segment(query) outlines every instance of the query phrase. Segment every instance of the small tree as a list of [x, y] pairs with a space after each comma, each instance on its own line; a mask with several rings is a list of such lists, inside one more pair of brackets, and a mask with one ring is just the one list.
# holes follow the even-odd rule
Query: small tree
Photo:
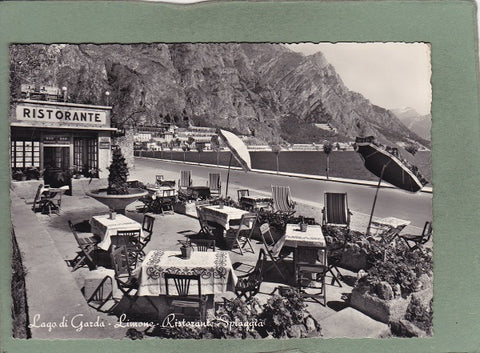
[[175, 144], [174, 140], [170, 140], [168, 143], [168, 147], [170, 150], [170, 159], [172, 162], [172, 156], [174, 145]]
[[323, 150], [327, 157], [326, 170], [326, 176], [328, 180], [329, 178], [329, 156], [333, 149], [333, 144], [329, 141], [324, 141], [323, 146]]
[[113, 195], [117, 195], [128, 194], [128, 185], [127, 180], [129, 173], [128, 167], [120, 148], [113, 149], [112, 161], [108, 169], [109, 170], [108, 185], [107, 194]]
[[216, 152], [217, 166], [219, 165], [219, 160], [220, 142], [218, 136], [219, 135], [214, 135], [211, 137], [211, 141], [210, 141], [212, 149]]
[[282, 148], [279, 144], [275, 143], [270, 144], [271, 151], [274, 152], [276, 157], [276, 167], [277, 175], [279, 172], [279, 155], [282, 149]]
[[196, 145], [196, 149], [198, 153], [198, 164], [200, 164], [200, 155], [203, 151], [205, 147], [205, 144], [203, 143], [197, 142]]
[[186, 159], [186, 152], [190, 150], [189, 146], [188, 146], [185, 142], [182, 146], [184, 161], [185, 163]]

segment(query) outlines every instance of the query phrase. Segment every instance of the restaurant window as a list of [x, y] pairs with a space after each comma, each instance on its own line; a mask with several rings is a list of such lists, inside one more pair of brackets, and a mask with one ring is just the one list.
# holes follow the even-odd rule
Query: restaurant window
[[82, 170], [84, 172], [94, 169], [98, 169], [98, 145], [97, 138], [76, 137], [74, 140], [74, 164], [75, 168]]
[[11, 140], [11, 167], [14, 168], [40, 167], [40, 141], [24, 140]]

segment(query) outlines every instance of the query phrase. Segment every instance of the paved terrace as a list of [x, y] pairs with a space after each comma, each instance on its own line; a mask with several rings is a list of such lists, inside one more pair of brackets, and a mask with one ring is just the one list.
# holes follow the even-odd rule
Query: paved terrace
[[[50, 339], [63, 338], [124, 338], [127, 328], [115, 327], [118, 322], [117, 316], [99, 312], [88, 306], [82, 292], [86, 277], [93, 276], [86, 266], [72, 273], [67, 261], [74, 258], [78, 249], [75, 240], [68, 227], [67, 220], [77, 223], [89, 219], [92, 215], [108, 213], [107, 207], [80, 192], [76, 192], [73, 196], [63, 196], [61, 215], [52, 215], [32, 214], [30, 202], [34, 195], [34, 191], [29, 193], [13, 185], [11, 193], [12, 221], [26, 271], [26, 284], [30, 324], [36, 318], [37, 326], [50, 322], [58, 324], [55, 328], [42, 327], [31, 327], [32, 338]], [[351, 291], [356, 275], [343, 269], [346, 283], [342, 287], [327, 285], [327, 307], [314, 302], [308, 303], [308, 309], [317, 321], [321, 324], [324, 337], [380, 337], [388, 334], [388, 327], [347, 306], [345, 299]], [[151, 241], [145, 249], [146, 253], [153, 249], [178, 250], [178, 241], [198, 232], [199, 228], [198, 220], [192, 215], [175, 214], [171, 215], [155, 215], [155, 226]], [[250, 265], [255, 264], [261, 244], [254, 242], [255, 254], [247, 253], [242, 256], [234, 252], [229, 252], [231, 260], [238, 275]], [[297, 215], [313, 216], [320, 221], [321, 205], [303, 204], [297, 200]], [[280, 285], [275, 278], [267, 274], [266, 278], [273, 281], [262, 283], [261, 292], [257, 296], [261, 303], [265, 302], [273, 290]], [[137, 310], [142, 312], [147, 321], [157, 314], [146, 298], [139, 298]], [[353, 230], [365, 231], [369, 217], [353, 214], [351, 226]], [[153, 183], [154, 177], [150, 171], [137, 169], [131, 172], [131, 178]], [[126, 216], [138, 221], [142, 221], [143, 213], [136, 211], [140, 204], [136, 202], [127, 208]], [[84, 322], [101, 322], [103, 327], [84, 327], [80, 331], [77, 326], [80, 320]], [[108, 256], [99, 255], [99, 263], [109, 268]], [[165, 173], [165, 179], [178, 179], [178, 175], [169, 175]], [[232, 184], [230, 194], [236, 196], [236, 188]], [[162, 306], [161, 298], [154, 298], [157, 306]], [[77, 327], [73, 327], [71, 320], [76, 316]], [[225, 293], [225, 297], [233, 297], [234, 293]], [[117, 315], [121, 312], [122, 304], [116, 310]], [[58, 327], [62, 321], [68, 324]], [[215, 300], [221, 301], [221, 295]], [[105, 273], [113, 273], [107, 269]], [[113, 294], [118, 295], [118, 289]]]

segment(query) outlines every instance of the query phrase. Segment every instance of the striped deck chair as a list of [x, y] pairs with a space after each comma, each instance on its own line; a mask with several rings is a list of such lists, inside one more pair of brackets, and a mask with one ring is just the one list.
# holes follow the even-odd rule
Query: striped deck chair
[[341, 259], [341, 254], [349, 239], [350, 223], [350, 217], [351, 213], [348, 207], [348, 199], [346, 193], [324, 193], [324, 207], [322, 211], [323, 215], [322, 226], [329, 227], [341, 228], [345, 230], [345, 234], [343, 236], [343, 241], [337, 242], [337, 244], [331, 246], [327, 245], [328, 257], [328, 267], [327, 271], [332, 275], [332, 286], [336, 282], [341, 286], [340, 280], [342, 275], [337, 266]]
[[181, 173], [179, 183], [178, 185], [180, 190], [182, 190], [186, 189], [190, 186], [192, 185], [191, 172], [190, 170], [182, 170]]
[[323, 214], [322, 225], [326, 226], [345, 227], [348, 232], [350, 225], [350, 217], [351, 213], [348, 207], [347, 193], [324, 193], [324, 207], [322, 211]]
[[294, 210], [295, 206], [295, 202], [291, 198], [290, 187], [286, 186], [272, 186], [273, 209], [275, 213], [279, 213], [287, 215], [289, 217], [293, 215], [296, 211]]
[[208, 185], [210, 189], [210, 194], [213, 196], [220, 196], [221, 192], [221, 185], [220, 174], [218, 173], [209, 173], [209, 181]]

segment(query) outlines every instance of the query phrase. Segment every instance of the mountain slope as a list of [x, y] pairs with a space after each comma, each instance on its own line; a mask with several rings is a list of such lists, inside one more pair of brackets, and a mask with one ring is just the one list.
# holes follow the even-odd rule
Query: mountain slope
[[413, 132], [422, 138], [426, 140], [431, 140], [431, 114], [421, 115], [412, 108], [407, 107], [405, 108], [391, 110], [403, 124]]
[[[396, 116], [386, 109], [373, 105], [361, 95], [348, 89], [334, 69], [320, 52], [310, 56], [304, 56], [278, 44], [209, 44], [69, 45], [15, 45], [10, 48], [12, 69], [11, 76], [12, 98], [19, 97], [20, 82], [68, 87], [69, 100], [79, 103], [105, 104], [105, 91], [111, 91], [110, 102], [113, 106], [113, 119], [120, 125], [170, 121], [182, 126], [192, 123], [196, 125], [222, 127], [241, 134], [253, 136], [265, 142], [284, 140], [288, 142], [320, 142], [324, 139], [350, 141], [356, 136], [375, 135], [379, 142], [391, 144], [413, 140], [423, 145], [429, 143], [409, 130]], [[314, 123], [328, 123], [335, 130], [327, 131], [315, 127]]]

